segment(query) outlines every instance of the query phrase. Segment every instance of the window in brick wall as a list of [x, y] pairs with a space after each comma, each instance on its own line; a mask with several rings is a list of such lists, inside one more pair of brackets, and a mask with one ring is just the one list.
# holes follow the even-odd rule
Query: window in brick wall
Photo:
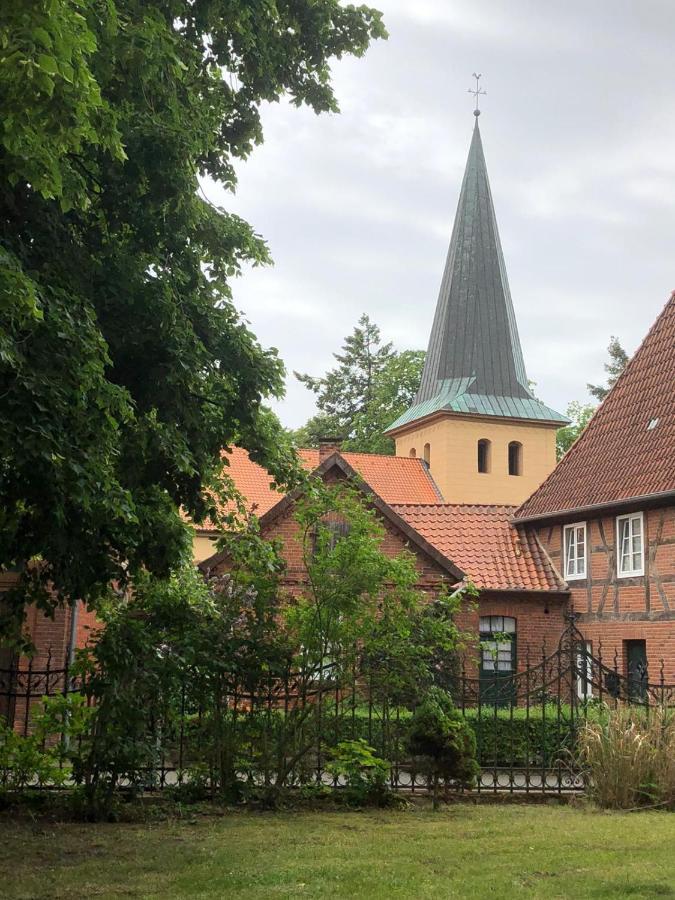
[[323, 520], [317, 527], [314, 533], [313, 552], [315, 554], [318, 548], [318, 534], [320, 529], [322, 533], [327, 534], [327, 549], [330, 551], [334, 550], [340, 540], [349, 534], [350, 526], [348, 522], [337, 520]]
[[481, 668], [484, 673], [512, 673], [515, 668], [515, 652], [516, 622], [515, 618], [498, 616], [481, 616], [480, 620]]
[[617, 517], [617, 573], [619, 577], [640, 576], [644, 574], [644, 560], [643, 513], [636, 513]]
[[513, 676], [516, 670], [516, 619], [510, 616], [494, 616], [481, 616], [479, 621], [480, 641], [480, 670], [479, 674], [481, 702], [501, 706], [509, 705], [515, 697]]
[[567, 581], [586, 577], [586, 562], [587, 558], [586, 545], [586, 522], [565, 525], [563, 533], [564, 539], [564, 574]]

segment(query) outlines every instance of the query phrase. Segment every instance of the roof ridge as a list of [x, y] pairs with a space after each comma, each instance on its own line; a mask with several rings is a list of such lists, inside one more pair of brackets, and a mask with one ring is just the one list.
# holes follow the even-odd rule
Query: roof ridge
[[459, 503], [455, 504], [449, 504], [457, 508], [465, 508], [469, 507], [476, 508], [508, 509], [514, 509], [516, 504], [503, 504], [495, 503], [491, 504], [485, 503], [464, 503], [462, 504]]
[[401, 503], [389, 504], [396, 506], [436, 507], [466, 508], [506, 509], [516, 509], [516, 504], [499, 504], [477, 503], [455, 503], [445, 502], [431, 503], [421, 502], [411, 503]]
[[[354, 456], [361, 456], [371, 458], [376, 458], [390, 460], [394, 459], [402, 461], [417, 463], [424, 463], [423, 459], [419, 457], [415, 457], [399, 456], [395, 454], [377, 453], [366, 451], [361, 451], [347, 450], [337, 447], [331, 452], [337, 452], [344, 456], [348, 454]], [[320, 453], [319, 448], [311, 447], [301, 447], [296, 448], [297, 452], [305, 452]]]

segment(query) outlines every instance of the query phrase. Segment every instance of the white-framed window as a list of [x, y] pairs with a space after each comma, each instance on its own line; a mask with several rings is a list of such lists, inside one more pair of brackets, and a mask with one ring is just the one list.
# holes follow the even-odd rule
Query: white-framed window
[[564, 555], [564, 576], [567, 581], [586, 577], [587, 563], [586, 538], [586, 522], [565, 525], [563, 531]]
[[481, 645], [481, 670], [484, 674], [501, 673], [511, 673], [515, 671], [516, 631], [516, 619], [512, 617], [500, 616], [481, 616], [479, 622], [479, 630]]
[[577, 694], [580, 699], [584, 700], [592, 698], [592, 643], [586, 640], [579, 648], [577, 654]]
[[624, 577], [639, 576], [644, 574], [644, 530], [643, 515], [641, 512], [617, 517], [617, 577]]

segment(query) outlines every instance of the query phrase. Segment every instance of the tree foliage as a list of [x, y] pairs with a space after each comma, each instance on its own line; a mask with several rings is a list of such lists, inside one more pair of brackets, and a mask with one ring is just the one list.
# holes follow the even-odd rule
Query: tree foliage
[[571, 420], [570, 424], [558, 430], [556, 434], [556, 447], [558, 461], [567, 452], [585, 429], [593, 414], [596, 408], [593, 404], [582, 404], [576, 401], [572, 401], [568, 406], [566, 410], [567, 417]]
[[[84, 740], [77, 776], [85, 785], [90, 813], [97, 816], [109, 809], [120, 781], [141, 788], [164, 756], [174, 757], [180, 745], [188, 782], [207, 784], [209, 792], [236, 796], [248, 788], [272, 803], [288, 785], [315, 782], [319, 756], [354, 733], [356, 707], [371, 703], [382, 709], [413, 706], [430, 687], [443, 683], [454, 668], [456, 650], [465, 638], [453, 618], [468, 591], [442, 591], [430, 598], [417, 588], [418, 574], [410, 552], [392, 556], [383, 549], [384, 528], [359, 489], [344, 483], [329, 487], [312, 480], [295, 508], [295, 522], [307, 576], [291, 590], [285, 586], [283, 547], [260, 536], [254, 518], [246, 529], [223, 538], [229, 570], [205, 581], [189, 567], [166, 580], [141, 575], [130, 603], [113, 596], [100, 610], [105, 629], [87, 653], [88, 689], [96, 702], [91, 734]], [[343, 764], [364, 765], [344, 748]], [[382, 786], [378, 779], [371, 785], [377, 794]]]
[[603, 401], [625, 368], [629, 361], [629, 356], [622, 347], [617, 336], [611, 336], [608, 347], [609, 361], [604, 364], [604, 368], [607, 375], [607, 381], [606, 385], [599, 385], [587, 384], [588, 391], [598, 401]]
[[423, 351], [396, 351], [391, 342], [382, 345], [379, 327], [364, 314], [351, 334], [345, 338], [341, 353], [333, 354], [338, 364], [321, 378], [295, 372], [296, 377], [316, 394], [319, 413], [293, 434], [298, 446], [317, 446], [320, 438], [327, 436], [342, 436], [344, 449], [365, 452], [393, 453], [394, 443], [382, 433], [412, 402], [419, 386], [425, 355]]
[[283, 368], [274, 350], [262, 349], [231, 303], [231, 282], [244, 265], [270, 262], [266, 244], [243, 219], [210, 204], [200, 191], [199, 178], [209, 177], [234, 190], [236, 160], [245, 159], [262, 139], [260, 106], [284, 95], [319, 112], [338, 110], [330, 82], [330, 62], [346, 54], [362, 55], [372, 39], [386, 36], [379, 13], [367, 7], [343, 6], [336, 0], [14, 0], [0, 9], [0, 452], [0, 566], [15, 566], [37, 556], [42, 563], [29, 569], [37, 599], [45, 606], [83, 596], [94, 605], [112, 579], [121, 582], [146, 568], [164, 576], [189, 549], [189, 536], [177, 510], [181, 505], [196, 522], [210, 512], [209, 486], [220, 466], [220, 449], [237, 441], [279, 478], [288, 477], [292, 454], [263, 400], [281, 393]]
[[436, 687], [432, 687], [413, 715], [409, 732], [408, 743], [411, 754], [421, 758], [428, 768], [433, 787], [433, 806], [437, 809], [439, 781], [453, 782], [461, 786], [472, 786], [479, 771], [476, 759], [476, 738], [468, 723], [454, 706], [449, 695]]
[[[558, 430], [556, 439], [557, 459], [561, 459], [585, 429], [597, 407], [593, 404], [585, 404], [573, 400], [567, 407], [566, 414], [571, 421], [570, 425], [564, 427]], [[621, 346], [617, 337], [612, 336], [608, 347], [609, 361], [603, 365], [608, 376], [606, 385], [599, 385], [587, 384], [588, 391], [597, 401], [603, 401], [629, 362], [629, 357]]]

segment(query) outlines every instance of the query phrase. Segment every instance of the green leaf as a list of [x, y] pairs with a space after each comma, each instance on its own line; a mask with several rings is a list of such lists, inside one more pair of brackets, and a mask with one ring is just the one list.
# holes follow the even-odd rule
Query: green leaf
[[58, 74], [59, 69], [57, 60], [52, 56], [45, 54], [39, 54], [37, 57], [37, 64], [41, 69], [51, 75]]
[[32, 29], [32, 37], [46, 49], [51, 49], [53, 45], [51, 36], [46, 29], [40, 26], [38, 26]]

